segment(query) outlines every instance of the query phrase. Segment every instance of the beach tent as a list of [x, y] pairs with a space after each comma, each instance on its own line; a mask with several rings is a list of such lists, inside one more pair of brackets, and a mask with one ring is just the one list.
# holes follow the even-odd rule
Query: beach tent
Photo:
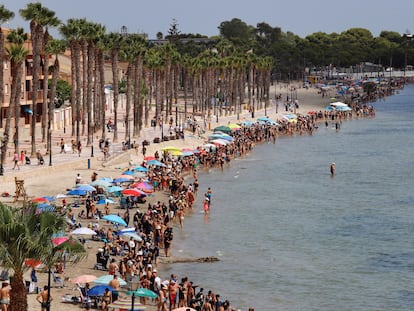
[[348, 105], [342, 102], [334, 102], [329, 104], [332, 106], [337, 107], [343, 106], [342, 107], [348, 106]]

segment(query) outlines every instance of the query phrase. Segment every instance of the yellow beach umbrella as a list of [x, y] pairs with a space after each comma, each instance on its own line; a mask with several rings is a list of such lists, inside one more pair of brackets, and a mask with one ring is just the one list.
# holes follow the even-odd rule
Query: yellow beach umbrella
[[163, 148], [160, 150], [169, 152], [172, 151], [181, 151], [181, 148], [176, 147], [172, 146], [167, 146]]
[[227, 125], [230, 129], [234, 130], [239, 129], [241, 129], [241, 126], [235, 123], [232, 123]]
[[182, 156], [183, 154], [184, 153], [180, 150], [170, 150], [172, 151], [168, 151], [168, 153], [174, 156]]

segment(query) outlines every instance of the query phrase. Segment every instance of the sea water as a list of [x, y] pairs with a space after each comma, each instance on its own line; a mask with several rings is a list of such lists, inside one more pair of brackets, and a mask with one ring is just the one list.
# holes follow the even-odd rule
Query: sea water
[[[195, 284], [218, 293], [237, 309], [246, 310], [251, 306], [259, 310], [414, 310], [414, 85], [408, 85], [405, 89], [384, 100], [373, 103], [377, 111], [375, 118], [346, 121], [337, 132], [330, 123], [327, 129], [323, 123], [313, 135], [279, 138], [276, 143], [258, 145], [250, 154], [232, 161], [224, 171], [213, 169], [199, 174], [200, 190], [194, 212], [186, 217], [184, 229], [175, 228], [173, 254], [184, 256], [218, 256], [220, 262], [175, 264], [163, 271], [164, 277], [174, 273], [181, 277], [188, 276]], [[212, 188], [212, 208], [208, 218], [203, 215], [201, 200], [208, 187]], [[331, 177], [329, 169], [331, 162], [336, 163], [336, 175]]]

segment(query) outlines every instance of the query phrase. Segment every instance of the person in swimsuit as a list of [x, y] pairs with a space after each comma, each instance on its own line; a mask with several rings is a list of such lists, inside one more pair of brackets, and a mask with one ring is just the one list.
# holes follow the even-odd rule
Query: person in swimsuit
[[10, 303], [10, 290], [9, 283], [6, 281], [2, 283], [2, 287], [0, 291], [0, 303], [1, 311], [7, 311]]
[[334, 176], [335, 174], [335, 163], [331, 163], [330, 168], [331, 176]]
[[112, 295], [108, 288], [106, 288], [104, 293], [103, 296], [103, 300], [101, 308], [102, 311], [108, 311], [108, 307], [109, 305], [112, 301]]
[[48, 300], [48, 287], [49, 286], [45, 285], [42, 291], [37, 295], [36, 299], [41, 305], [41, 311], [46, 311], [48, 306], [53, 299], [54, 298], [50, 295]]

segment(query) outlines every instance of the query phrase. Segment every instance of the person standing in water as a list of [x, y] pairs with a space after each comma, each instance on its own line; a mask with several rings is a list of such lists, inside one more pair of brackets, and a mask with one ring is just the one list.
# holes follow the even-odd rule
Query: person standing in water
[[330, 166], [331, 177], [332, 176], [336, 175], [335, 174], [335, 164], [333, 161]]

